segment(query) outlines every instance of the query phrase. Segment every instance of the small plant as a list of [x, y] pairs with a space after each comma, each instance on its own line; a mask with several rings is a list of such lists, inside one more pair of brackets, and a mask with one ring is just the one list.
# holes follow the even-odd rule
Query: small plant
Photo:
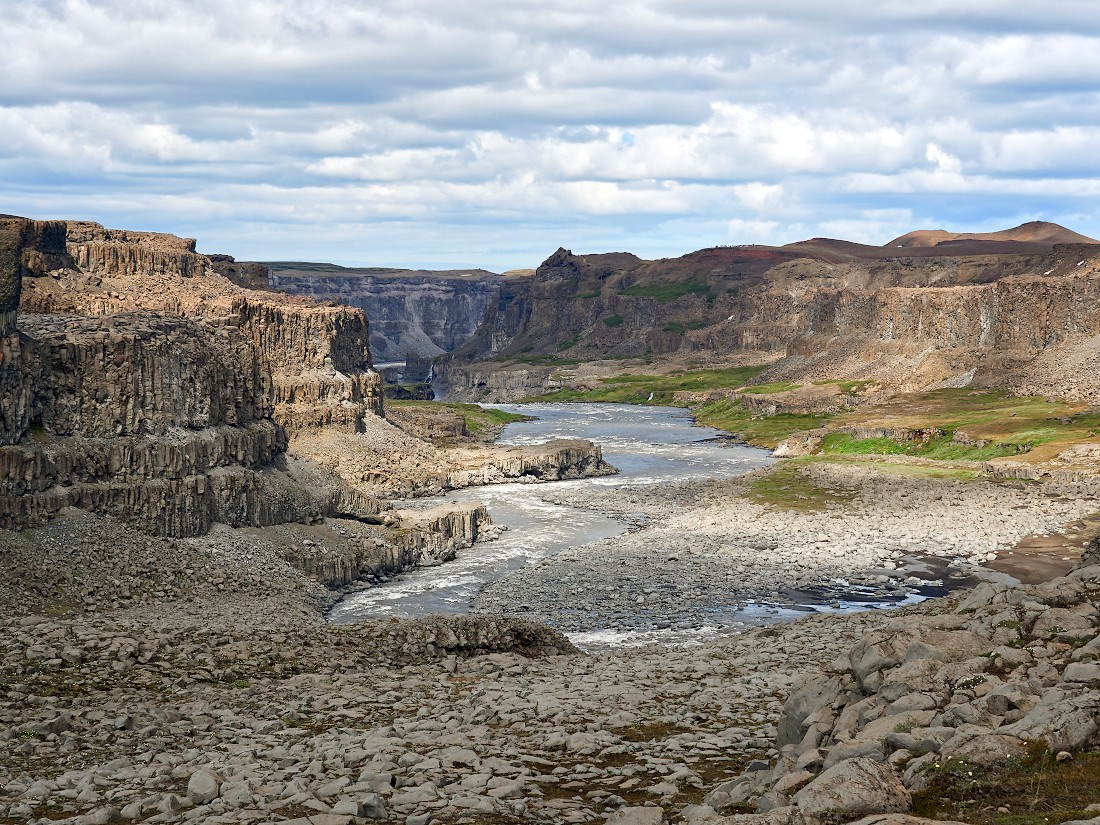
[[959, 681], [956, 685], [956, 690], [966, 690], [971, 689], [985, 682], [986, 680], [984, 675], [975, 675]]
[[893, 731], [896, 733], [909, 733], [916, 728], [919, 727], [919, 720], [911, 717], [895, 725]]
[[616, 328], [622, 326], [624, 322], [624, 318], [620, 315], [614, 315], [603, 318], [603, 323], [610, 328]]

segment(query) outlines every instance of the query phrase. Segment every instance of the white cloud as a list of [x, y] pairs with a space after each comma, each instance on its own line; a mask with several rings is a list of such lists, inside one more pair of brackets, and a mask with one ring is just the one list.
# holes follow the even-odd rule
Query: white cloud
[[425, 237], [445, 255], [515, 254], [524, 243], [529, 264], [570, 238], [667, 255], [714, 243], [788, 240], [832, 233], [878, 242], [907, 230], [906, 219], [953, 226], [1020, 214], [1075, 221], [1073, 229], [1100, 235], [1100, 210], [1088, 201], [1100, 189], [1095, 147], [1100, 136], [1100, 38], [1092, 35], [1093, 5], [1074, 0], [1039, 8], [982, 0], [815, 4], [782, 0], [762, 5], [741, 0], [517, 0], [508, 4], [435, 0], [249, 0], [228, 4], [215, 0], [26, 0], [9, 8], [0, 35], [0, 210], [82, 217], [224, 239], [230, 253], [300, 243], [296, 257], [327, 257], [336, 246], [363, 262], [425, 259]]

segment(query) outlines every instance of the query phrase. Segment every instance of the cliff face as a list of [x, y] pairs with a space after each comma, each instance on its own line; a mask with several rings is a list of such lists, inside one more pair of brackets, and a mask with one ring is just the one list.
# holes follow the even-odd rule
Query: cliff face
[[202, 534], [214, 523], [260, 526], [336, 514], [373, 519], [383, 506], [338, 482], [307, 488], [282, 470], [289, 435], [302, 429], [333, 426], [353, 432], [362, 428], [363, 416], [381, 413], [380, 380], [369, 368], [366, 320], [358, 310], [242, 290], [213, 274], [206, 258], [194, 252], [194, 242], [163, 235], [106, 230], [95, 224], [74, 224], [66, 245], [66, 224], [0, 218], [0, 293], [4, 335], [0, 335], [0, 445], [0, 527], [40, 523], [67, 505], [115, 516], [148, 532], [182, 537]]
[[332, 265], [271, 263], [269, 276], [271, 288], [320, 300], [336, 300], [343, 304], [362, 308], [371, 321], [370, 347], [379, 362], [404, 361], [409, 352], [430, 358], [453, 350], [471, 338], [507, 279], [482, 270], [432, 272], [411, 270], [350, 269]]
[[1092, 347], [1088, 340], [1100, 333], [1100, 246], [1020, 244], [1018, 251], [1011, 243], [997, 242], [998, 254], [950, 254], [951, 246], [922, 249], [919, 256], [878, 249], [877, 256], [823, 241], [787, 248], [750, 247], [706, 250], [676, 259], [648, 262], [626, 255], [578, 256], [560, 249], [529, 280], [507, 284], [475, 337], [440, 366], [439, 384], [450, 397], [515, 398], [506, 389], [520, 379], [518, 368], [503, 370], [489, 362], [517, 357], [532, 364], [521, 388], [524, 393], [549, 388], [556, 365], [568, 367], [568, 362], [668, 354], [687, 356], [698, 353], [776, 363], [762, 379], [872, 378], [910, 389], [950, 381], [1022, 384], [1029, 382], [1028, 363], [1059, 348]]
[[268, 373], [274, 418], [293, 435], [305, 429], [334, 426], [357, 432], [363, 429], [363, 415], [382, 415], [381, 379], [370, 367], [368, 321], [362, 312], [351, 307], [319, 305], [311, 300], [241, 288], [218, 274], [214, 262], [195, 251], [195, 241], [162, 234], [108, 230], [97, 224], [81, 222], [69, 225], [67, 250], [76, 268], [56, 270], [51, 277], [31, 278], [25, 282], [21, 304], [24, 313], [47, 314], [106, 315], [149, 310], [205, 323], [212, 330], [236, 329], [245, 345], [254, 351]]

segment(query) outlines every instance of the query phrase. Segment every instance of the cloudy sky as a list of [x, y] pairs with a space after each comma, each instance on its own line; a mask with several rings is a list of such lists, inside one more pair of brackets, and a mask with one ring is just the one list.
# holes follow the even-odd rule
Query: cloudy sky
[[0, 212], [94, 220], [113, 226], [197, 236], [200, 250], [251, 259], [321, 260], [366, 265], [523, 267], [536, 265], [560, 245], [581, 252], [624, 250], [659, 258], [719, 244], [782, 243], [821, 235], [881, 244], [914, 227], [983, 231], [1043, 218], [1100, 238], [1100, 9], [1094, 0], [1009, 3], [1002, 0], [766, 0], [509, 0], [233, 0], [5, 0], [0, 34]]

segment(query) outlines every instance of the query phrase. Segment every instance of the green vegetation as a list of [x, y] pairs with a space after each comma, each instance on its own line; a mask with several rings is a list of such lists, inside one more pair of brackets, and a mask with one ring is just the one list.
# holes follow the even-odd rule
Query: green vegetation
[[822, 452], [826, 454], [893, 455], [910, 455], [936, 460], [963, 460], [984, 461], [1000, 457], [1020, 454], [1022, 445], [990, 444], [983, 446], [960, 444], [953, 441], [950, 434], [926, 440], [907, 441], [901, 442], [888, 438], [868, 438], [858, 439], [844, 433], [832, 433], [824, 437]]
[[575, 335], [570, 339], [558, 345], [558, 351], [561, 352], [570, 349], [578, 344], [580, 340], [580, 335]]
[[[947, 433], [963, 430], [971, 440], [981, 440], [994, 443], [1035, 447], [1052, 441], [1081, 440], [1100, 427], [1100, 413], [1084, 412], [1068, 404], [1048, 401], [1040, 397], [1018, 397], [998, 390], [946, 389], [932, 392], [898, 397], [886, 405], [876, 408], [876, 414], [891, 416], [891, 427], [937, 428]], [[862, 418], [857, 411], [853, 417]]]
[[723, 388], [735, 388], [759, 374], [765, 367], [759, 366], [708, 370], [678, 371], [665, 375], [637, 375], [627, 374], [601, 379], [602, 386], [596, 389], [586, 390], [564, 389], [532, 399], [524, 400], [632, 403], [665, 405], [674, 404], [673, 394], [680, 391], [695, 392]]
[[655, 298], [661, 304], [669, 303], [686, 295], [693, 294], [703, 295], [709, 301], [713, 301], [715, 295], [710, 285], [694, 280], [647, 285], [634, 285], [623, 290], [619, 293], [624, 296], [645, 297]]
[[920, 726], [920, 721], [912, 717], [908, 717], [902, 722], [895, 725], [893, 729], [895, 733], [908, 733]]
[[616, 328], [622, 326], [624, 322], [622, 315], [613, 315], [604, 318], [602, 322], [610, 328]]
[[594, 299], [600, 297], [601, 293], [598, 291], [593, 292], [589, 292], [580, 294], [576, 296], [579, 299]]
[[701, 424], [736, 433], [751, 444], [773, 448], [796, 431], [817, 429], [832, 419], [833, 415], [828, 413], [810, 414], [779, 414], [771, 416], [756, 416], [740, 400], [722, 399], [700, 404], [693, 408], [693, 413]]
[[987, 768], [953, 760], [934, 764], [928, 769], [929, 787], [913, 795], [913, 813], [927, 818], [964, 820], [975, 825], [1043, 825], [1093, 817], [1084, 808], [1100, 797], [1100, 753], [1077, 753], [1072, 760], [1058, 762], [1042, 743], [1036, 743], [1024, 757], [1002, 759]]
[[[1077, 406], [1036, 397], [1019, 397], [995, 390], [949, 389], [898, 397], [885, 404], [874, 407], [874, 419], [869, 420], [863, 408], [844, 414], [835, 419], [838, 425], [853, 424], [890, 429], [939, 431], [934, 438], [908, 441], [879, 438], [859, 439], [835, 432], [824, 439], [823, 452], [829, 455], [909, 455], [935, 460], [986, 460], [1029, 453], [1032, 460], [1044, 460], [1071, 443], [1095, 436], [1100, 427], [1100, 413], [1083, 411]], [[957, 432], [966, 436], [955, 441]]]
[[474, 404], [455, 404], [447, 404], [447, 406], [461, 413], [465, 419], [467, 430], [473, 435], [478, 435], [489, 426], [500, 426], [515, 422], [533, 420], [532, 416], [514, 413], [494, 408], [484, 408]]
[[873, 385], [876, 382], [869, 380], [822, 380], [811, 382], [816, 386], [836, 385], [843, 394], [856, 396], [861, 395], [868, 387]]
[[753, 478], [749, 485], [749, 498], [758, 503], [787, 510], [804, 511], [824, 511], [831, 505], [842, 505], [852, 500], [857, 495], [855, 491], [843, 487], [827, 488], [819, 485], [803, 471], [808, 462], [793, 459], [775, 467], [766, 473]]
[[566, 366], [575, 365], [581, 363], [580, 359], [561, 358], [549, 355], [542, 355], [539, 356], [503, 357], [498, 360], [507, 361], [513, 361], [533, 365], [560, 366]]
[[798, 389], [802, 385], [787, 381], [780, 381], [744, 387], [744, 392], [754, 394], [770, 394]]

